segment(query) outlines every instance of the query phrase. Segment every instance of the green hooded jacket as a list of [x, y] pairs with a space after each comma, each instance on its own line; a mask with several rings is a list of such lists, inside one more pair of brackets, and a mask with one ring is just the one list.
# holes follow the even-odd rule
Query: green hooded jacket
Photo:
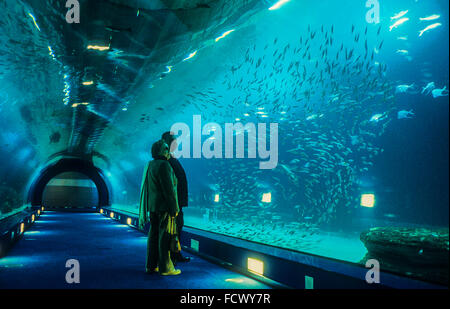
[[170, 164], [167, 160], [157, 159], [149, 162], [144, 170], [141, 187], [140, 196], [139, 219], [139, 225], [142, 226], [149, 221], [149, 212], [166, 212], [173, 216], [179, 212], [179, 208], [177, 196], [177, 179]]

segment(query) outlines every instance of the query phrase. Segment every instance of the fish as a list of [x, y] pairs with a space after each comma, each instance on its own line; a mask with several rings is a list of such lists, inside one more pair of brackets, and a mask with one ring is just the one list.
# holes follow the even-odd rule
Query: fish
[[[242, 62], [232, 64], [234, 71], [225, 75], [225, 80], [221, 84], [246, 94], [237, 95], [228, 103], [223, 102], [225, 97], [219, 98], [218, 93], [205, 96], [211, 92], [199, 93], [192, 93], [190, 104], [206, 112], [211, 105], [224, 110], [225, 116], [251, 117], [262, 102], [271, 102], [263, 111], [281, 116], [278, 120], [286, 121], [292, 128], [292, 132], [286, 132], [286, 137], [293, 142], [287, 145], [286, 152], [289, 156], [278, 171], [286, 177], [271, 177], [274, 189], [283, 200], [288, 201], [307, 199], [306, 205], [296, 208], [295, 214], [302, 223], [304, 217], [310, 217], [309, 223], [328, 222], [335, 214], [338, 201], [344, 199], [351, 191], [353, 172], [366, 171], [374, 165], [371, 161], [381, 150], [370, 143], [366, 138], [379, 136], [391, 120], [388, 115], [393, 115], [395, 86], [391, 86], [385, 79], [386, 65], [380, 61], [374, 64], [375, 50], [370, 51], [368, 42], [365, 37], [362, 50], [355, 46], [335, 40], [335, 50], [329, 47], [333, 44], [332, 35], [323, 27], [318, 31], [309, 27], [309, 32], [304, 43], [302, 37], [292, 48], [292, 55], [285, 50], [265, 47], [269, 55], [275, 51], [272, 64], [268, 57], [256, 71], [260, 58], [254, 58], [249, 52]], [[214, 169], [219, 171], [210, 176], [216, 178], [219, 183], [240, 189], [229, 189], [229, 195], [224, 194], [224, 200], [236, 197], [240, 200], [239, 205], [247, 205], [253, 211], [251, 198], [247, 194], [258, 185], [257, 172], [251, 177], [241, 177], [237, 175], [248, 175], [250, 171], [246, 166], [223, 166], [218, 162]], [[381, 126], [371, 126], [371, 132], [362, 131], [361, 124], [370, 122], [363, 115], [367, 104], [373, 104], [370, 109], [381, 108], [384, 112], [373, 116], [372, 122], [380, 122], [384, 119]], [[337, 117], [338, 121], [334, 122], [332, 130], [327, 129], [318, 121], [328, 116]], [[304, 190], [297, 190], [291, 186], [281, 185], [283, 178], [293, 182], [302, 182]], [[351, 154], [363, 151], [368, 152], [363, 160], [350, 161]], [[224, 203], [225, 210], [230, 212], [230, 216], [238, 218], [231, 205]], [[323, 185], [328, 189], [319, 195], [316, 186]], [[356, 42], [361, 37], [355, 32], [356, 28], [351, 28]], [[219, 113], [214, 110], [211, 114], [210, 120], [217, 118]], [[260, 69], [265, 65], [271, 69], [268, 73]], [[314, 36], [321, 39], [317, 46], [313, 41]], [[234, 171], [223, 176], [225, 169]], [[346, 133], [349, 129], [352, 133], [350, 139]], [[264, 48], [257, 46], [256, 53]], [[345, 203], [345, 207], [351, 207], [351, 203]], [[317, 106], [316, 100], [323, 102]], [[292, 97], [293, 103], [287, 104]], [[340, 51], [338, 43], [342, 43]], [[383, 40], [378, 47], [383, 46]]]
[[402, 11], [398, 13], [392, 17], [391, 16], [391, 20], [395, 20], [400, 18], [407, 14], [410, 11], [408, 10], [404, 10], [406, 11]]
[[431, 93], [431, 91], [435, 89], [435, 83], [433, 82], [431, 82], [427, 84], [423, 89], [421, 93], [427, 95]]
[[432, 29], [434, 29], [442, 25], [441, 23], [436, 23], [428, 26], [424, 29], [419, 32], [419, 36], [420, 38], [423, 34], [424, 33]]
[[396, 93], [406, 93], [408, 90], [413, 88], [414, 86], [414, 84], [410, 84], [412, 85], [398, 85], [396, 88]]
[[449, 91], [446, 89], [446, 85], [444, 88], [440, 89], [436, 89], [432, 90], [433, 99], [434, 98], [440, 97], [447, 96], [449, 95]]
[[373, 115], [369, 121], [372, 122], [378, 122], [386, 118], [386, 115], [384, 114], [377, 114]]
[[415, 114], [414, 115], [413, 110], [408, 111], [404, 110], [397, 112], [397, 118], [400, 119], [411, 119]]
[[408, 55], [410, 53], [406, 50], [397, 50], [396, 53], [404, 55]]
[[120, 32], [130, 32], [130, 33], [132, 32], [132, 28], [131, 27], [125, 28], [121, 28], [110, 26], [106, 26], [105, 28], [107, 31], [119, 33]]
[[435, 20], [440, 18], [440, 15], [435, 14], [427, 17], [421, 18], [418, 19], [421, 21], [428, 21]]
[[409, 18], [401, 18], [392, 25], [390, 26], [390, 30], [388, 31], [392, 31], [393, 29], [398, 27], [403, 24], [409, 20]]

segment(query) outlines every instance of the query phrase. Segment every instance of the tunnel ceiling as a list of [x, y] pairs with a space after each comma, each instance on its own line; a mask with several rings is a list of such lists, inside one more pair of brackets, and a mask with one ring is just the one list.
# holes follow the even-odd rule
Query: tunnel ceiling
[[[98, 146], [107, 128], [112, 135], [119, 132], [118, 139], [124, 136], [120, 123], [125, 126], [131, 122], [122, 122], [124, 110], [133, 115], [143, 114], [143, 103], [136, 103], [140, 94], [148, 92], [153, 82], [163, 79], [169, 68], [181, 62], [191, 53], [212, 43], [216, 37], [225, 31], [248, 22], [249, 18], [268, 6], [265, 1], [249, 0], [146, 1], [142, 0], [81, 0], [80, 24], [68, 24], [65, 19], [66, 12], [65, 1], [55, 0], [7, 0], [0, 3], [0, 24], [2, 31], [0, 37], [0, 112], [10, 123], [11, 134], [24, 135], [36, 151], [39, 162], [46, 161], [49, 157], [62, 154], [90, 157], [95, 151], [106, 151]], [[153, 97], [146, 96], [145, 109], [154, 104], [160, 104], [167, 94], [155, 92]], [[107, 46], [109, 50], [88, 49], [88, 46]]]

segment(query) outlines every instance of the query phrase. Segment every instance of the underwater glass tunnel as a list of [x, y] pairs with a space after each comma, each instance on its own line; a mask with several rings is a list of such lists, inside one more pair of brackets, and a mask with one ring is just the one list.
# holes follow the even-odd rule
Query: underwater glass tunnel
[[[121, 213], [125, 228], [138, 218], [143, 171], [151, 157], [151, 146], [168, 130], [178, 137], [174, 153], [186, 171], [188, 186], [188, 206], [183, 208], [186, 232], [228, 241], [280, 250], [279, 259], [296, 253], [366, 270], [367, 260], [378, 260], [381, 270], [394, 276], [448, 287], [449, 223], [449, 50], [449, 3], [443, 0], [421, 1], [408, 0], [370, 1], [357, 0], [325, 1], [297, 0], [152, 0], [72, 0], [68, 8], [62, 0], [1, 0], [0, 9], [0, 232], [4, 235], [29, 212], [42, 209], [55, 211], [35, 222], [45, 228], [39, 233], [27, 235], [33, 238], [48, 237], [58, 246], [58, 234], [44, 223], [57, 227], [60, 221], [77, 222], [77, 229], [95, 230], [94, 220], [86, 212]], [[36, 247], [13, 262], [15, 266], [51, 258]], [[14, 254], [8, 255], [3, 244], [0, 261], [0, 288], [10, 287], [1, 278]], [[145, 250], [144, 235], [135, 234], [135, 241]], [[198, 244], [190, 239], [185, 245], [198, 252]], [[111, 233], [125, 232], [109, 227]]]

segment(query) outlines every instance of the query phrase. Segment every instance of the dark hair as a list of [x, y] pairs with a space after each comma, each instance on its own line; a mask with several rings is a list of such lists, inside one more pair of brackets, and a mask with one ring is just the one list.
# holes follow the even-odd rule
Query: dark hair
[[160, 140], [156, 142], [152, 145], [151, 151], [152, 157], [155, 159], [160, 156], [162, 152], [164, 149], [165, 147], [167, 150], [169, 149], [165, 141], [164, 140]]
[[168, 131], [164, 133], [163, 132], [162, 139], [170, 146], [171, 143], [175, 140], [176, 140], [176, 137], [175, 137], [173, 132]]

